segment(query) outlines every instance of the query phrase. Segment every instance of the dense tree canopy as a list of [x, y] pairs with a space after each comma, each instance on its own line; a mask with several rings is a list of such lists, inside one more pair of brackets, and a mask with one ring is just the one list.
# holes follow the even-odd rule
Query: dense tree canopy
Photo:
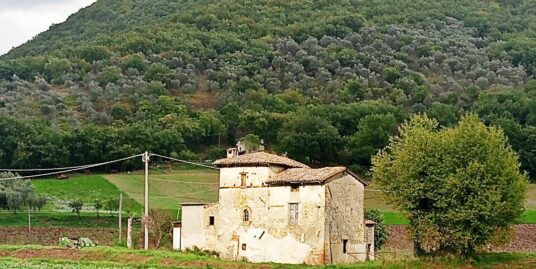
[[[459, 1], [418, 0], [386, 1], [340, 0], [329, 1], [161, 0], [100, 0], [0, 58], [0, 163], [1, 167], [37, 167], [92, 162], [149, 150], [176, 156], [194, 157], [192, 151], [204, 158], [209, 150], [234, 144], [236, 139], [251, 133], [265, 139], [269, 147], [305, 161], [369, 166], [369, 156], [385, 145], [387, 136], [397, 133], [397, 126], [411, 114], [426, 112], [443, 126], [453, 126], [464, 112], [475, 111], [486, 123], [503, 127], [513, 147], [520, 155], [523, 169], [536, 179], [536, 158], [530, 142], [536, 125], [531, 107], [534, 97], [532, 78], [536, 69], [533, 34], [536, 29], [536, 5], [529, 1], [472, 1], [460, 6]], [[303, 152], [296, 138], [302, 132], [294, 127], [304, 115], [316, 121], [317, 132], [311, 129], [306, 133], [319, 144]], [[329, 148], [329, 154], [318, 153], [323, 146]]]
[[473, 253], [478, 247], [488, 243], [494, 234], [505, 232], [520, 216], [524, 207], [527, 179], [525, 175], [520, 173], [518, 156], [508, 144], [504, 133], [498, 128], [485, 126], [476, 115], [463, 116], [457, 126], [449, 128], [438, 128], [438, 122], [423, 115], [414, 115], [410, 121], [402, 125], [400, 135], [393, 138], [387, 148], [373, 158], [373, 179], [381, 185], [387, 200], [397, 208], [407, 213], [417, 254], [449, 252], [460, 253], [465, 255]]

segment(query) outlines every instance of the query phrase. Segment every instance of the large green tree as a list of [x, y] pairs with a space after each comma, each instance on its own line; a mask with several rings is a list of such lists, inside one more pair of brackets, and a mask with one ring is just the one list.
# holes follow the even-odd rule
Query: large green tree
[[496, 127], [486, 127], [477, 116], [470, 114], [462, 118], [456, 127], [439, 129], [438, 122], [423, 115], [416, 115], [401, 127], [400, 135], [391, 139], [390, 145], [373, 158], [373, 180], [379, 183], [388, 201], [398, 209], [406, 212], [410, 221], [410, 229], [417, 254], [433, 254], [448, 252], [466, 255], [472, 254], [478, 247], [490, 242], [493, 235], [509, 228], [522, 213], [528, 178], [520, 172], [520, 166], [517, 154], [512, 150], [502, 130]]
[[389, 141], [389, 137], [395, 133], [397, 129], [397, 123], [395, 117], [391, 114], [382, 115], [374, 114], [373, 115], [369, 115], [361, 119], [358, 125], [358, 131], [350, 139], [349, 144], [349, 148], [353, 160], [360, 164], [369, 166], [371, 157], [376, 154], [378, 150], [385, 147]]
[[288, 153], [290, 157], [303, 161], [310, 162], [320, 161], [321, 162], [328, 162], [335, 159], [342, 146], [342, 140], [336, 128], [331, 125], [328, 121], [320, 117], [313, 115], [306, 111], [300, 111], [284, 125], [282, 130], [279, 134], [280, 150]]

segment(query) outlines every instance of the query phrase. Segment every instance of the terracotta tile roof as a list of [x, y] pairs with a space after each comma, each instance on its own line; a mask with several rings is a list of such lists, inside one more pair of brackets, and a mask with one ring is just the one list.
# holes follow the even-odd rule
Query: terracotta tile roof
[[300, 183], [322, 183], [334, 176], [348, 170], [344, 167], [326, 167], [324, 168], [317, 169], [305, 168], [296, 168], [288, 169], [272, 177], [266, 181], [268, 184], [289, 183], [299, 182]]
[[256, 166], [269, 165], [278, 165], [287, 167], [292, 168], [310, 168], [304, 164], [286, 157], [276, 155], [264, 152], [257, 152], [255, 153], [251, 153], [230, 158], [216, 160], [213, 164], [218, 167], [239, 166], [243, 166], [252, 165]]

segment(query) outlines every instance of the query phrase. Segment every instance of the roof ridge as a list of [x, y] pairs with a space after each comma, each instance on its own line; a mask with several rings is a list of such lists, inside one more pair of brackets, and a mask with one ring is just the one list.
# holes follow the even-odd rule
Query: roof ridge
[[277, 165], [284, 166], [292, 168], [310, 168], [310, 167], [293, 159], [275, 154], [265, 152], [261, 150], [261, 152], [250, 153], [242, 155], [235, 156], [230, 158], [225, 158], [216, 160], [213, 164], [219, 167], [246, 166], [244, 165]]
[[283, 171], [270, 178], [266, 181], [268, 184], [301, 183], [324, 183], [335, 176], [341, 173], [346, 173], [354, 178], [360, 182], [365, 186], [369, 185], [356, 174], [344, 166], [332, 166], [334, 167], [310, 168], [290, 168]]

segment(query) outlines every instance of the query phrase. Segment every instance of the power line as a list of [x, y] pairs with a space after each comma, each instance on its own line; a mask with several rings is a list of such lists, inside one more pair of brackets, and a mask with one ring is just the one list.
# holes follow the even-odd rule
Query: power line
[[[68, 167], [46, 168], [23, 169], [0, 169], [0, 171], [20, 172], [30, 172], [37, 171], [35, 172], [42, 171], [51, 171], [64, 170], [73, 169], [82, 168], [95, 165], [104, 165], [108, 163], [109, 162], [102, 162], [104, 163], [100, 163], [85, 165], [74, 166]], [[141, 156], [142, 154], [138, 155], [135, 156]]]
[[17, 172], [31, 172], [36, 171], [34, 172], [45, 171], [54, 171], [61, 170], [74, 169], [86, 167], [89, 165], [81, 165], [79, 166], [64, 167], [52, 168], [45, 168], [27, 169], [0, 169], [0, 171]]
[[42, 177], [61, 174], [77, 171], [100, 166], [123, 161], [131, 159], [142, 156], [144, 154], [137, 154], [139, 155], [135, 155], [128, 157], [119, 159], [101, 163], [87, 165], [76, 168], [65, 170], [54, 172], [41, 174], [25, 176], [21, 176], [9, 178], [4, 178], [0, 179], [0, 181], [14, 180], [17, 179], [28, 179]]
[[[192, 195], [204, 193], [209, 192], [216, 191], [220, 188], [215, 188], [213, 187], [208, 189], [200, 191], [190, 193], [174, 195], [156, 196], [151, 196], [151, 197], [170, 198], [183, 198], [189, 196], [187, 195]], [[131, 192], [129, 193], [125, 193], [130, 197], [140, 197], [145, 193], [135, 192]]]
[[157, 178], [151, 177], [149, 178], [150, 180], [166, 182], [177, 183], [193, 184], [206, 185], [220, 185], [217, 183], [202, 182], [188, 181], [183, 181], [169, 180]]
[[154, 156], [170, 160], [184, 163], [198, 166], [212, 169], [217, 170], [219, 170], [220, 169], [212, 166], [206, 165], [205, 165], [189, 161], [178, 159], [170, 157], [157, 154], [152, 153], [150, 156]]

